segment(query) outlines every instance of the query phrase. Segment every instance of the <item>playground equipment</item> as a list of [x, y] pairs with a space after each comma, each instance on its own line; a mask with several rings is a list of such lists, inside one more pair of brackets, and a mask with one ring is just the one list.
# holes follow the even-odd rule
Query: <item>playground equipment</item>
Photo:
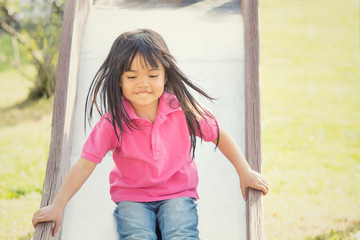
[[[220, 99], [213, 104], [204, 103], [217, 117], [221, 125], [232, 134], [244, 152], [250, 165], [254, 170], [261, 171], [259, 78], [258, 0], [242, 0], [240, 13], [240, 2], [207, 0], [186, 4], [176, 0], [164, 1], [141, 1], [143, 5], [132, 5], [138, 1], [84, 0], [68, 0], [66, 4], [61, 37], [53, 115], [51, 143], [41, 206], [49, 205], [53, 200], [69, 168], [79, 158], [82, 145], [87, 137], [84, 131], [84, 109], [86, 94], [94, 74], [106, 56], [113, 40], [122, 32], [139, 28], [150, 28], [160, 33], [164, 38], [182, 70], [193, 79], [212, 96]], [[195, 160], [198, 166], [200, 179], [199, 190], [199, 227], [201, 239], [211, 240], [230, 239], [265, 239], [263, 219], [262, 193], [249, 188], [248, 201], [243, 201], [235, 170], [219, 152], [214, 153], [212, 144], [204, 144], [198, 147]], [[112, 215], [115, 205], [111, 201], [109, 193], [108, 175], [112, 165], [112, 158], [107, 156], [80, 190], [68, 204], [64, 214], [62, 228], [56, 237], [51, 237], [51, 223], [39, 223], [36, 228], [33, 240], [61, 239], [68, 240], [77, 239], [117, 239], [114, 220]]]

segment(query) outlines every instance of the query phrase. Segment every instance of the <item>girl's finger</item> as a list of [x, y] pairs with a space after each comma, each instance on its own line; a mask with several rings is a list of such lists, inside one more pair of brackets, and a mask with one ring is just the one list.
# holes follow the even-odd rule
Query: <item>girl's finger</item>
[[33, 214], [33, 218], [38, 216], [39, 212], [39, 210], [37, 211]]
[[267, 179], [265, 178], [264, 177], [264, 181], [267, 191], [269, 190], [269, 183]]
[[268, 187], [269, 183], [267, 179], [265, 178], [262, 179], [266, 186]]
[[39, 221], [40, 221], [39, 218], [39, 211], [37, 211], [33, 216], [32, 221], [34, 228]]
[[265, 183], [262, 179], [258, 179], [260, 180], [255, 184], [254, 184], [253, 188], [254, 188], [263, 192], [264, 195], [266, 195], [268, 191], [268, 186], [266, 182]]
[[41, 221], [39, 217], [34, 217], [32, 220], [33, 226], [35, 229], [36, 224], [40, 222]]
[[267, 179], [262, 179], [261, 182], [262, 184], [266, 189], [268, 192], [268, 184], [266, 180]]
[[241, 190], [244, 201], [248, 200], [247, 199], [246, 186], [241, 185]]
[[260, 190], [264, 193], [262, 194], [266, 195], [268, 191], [268, 186], [266, 184], [262, 184], [260, 187], [262, 188]]
[[37, 223], [44, 222], [52, 220], [50, 219], [49, 218], [42, 215], [36, 215], [38, 216], [34, 216], [32, 220], [33, 226], [35, 227]]
[[60, 226], [60, 224], [59, 223], [55, 223], [54, 229], [53, 231], [53, 235], [54, 237], [57, 233]]

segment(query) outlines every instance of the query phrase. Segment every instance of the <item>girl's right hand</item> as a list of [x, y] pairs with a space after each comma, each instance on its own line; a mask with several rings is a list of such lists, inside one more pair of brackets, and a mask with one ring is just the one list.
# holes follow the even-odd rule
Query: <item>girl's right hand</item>
[[62, 222], [63, 214], [64, 209], [53, 204], [50, 205], [42, 208], [33, 214], [32, 222], [35, 229], [36, 224], [40, 222], [47, 222], [51, 221], [54, 223], [53, 236], [55, 236]]

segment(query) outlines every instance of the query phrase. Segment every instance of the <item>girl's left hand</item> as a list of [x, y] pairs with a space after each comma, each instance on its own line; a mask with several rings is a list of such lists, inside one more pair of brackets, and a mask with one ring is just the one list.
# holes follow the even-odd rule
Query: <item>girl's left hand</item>
[[261, 174], [257, 172], [250, 169], [247, 171], [240, 176], [240, 185], [243, 197], [246, 202], [247, 200], [247, 191], [246, 191], [248, 187], [262, 191], [265, 196], [268, 192], [268, 182], [266, 178]]

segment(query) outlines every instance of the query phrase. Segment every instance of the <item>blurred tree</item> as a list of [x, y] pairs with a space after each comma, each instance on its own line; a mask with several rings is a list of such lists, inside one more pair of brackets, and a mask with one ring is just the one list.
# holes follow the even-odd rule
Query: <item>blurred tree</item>
[[27, 55], [27, 57], [37, 70], [37, 75], [34, 80], [34, 86], [30, 89], [29, 98], [33, 100], [43, 97], [50, 97], [54, 92], [55, 88], [56, 72], [61, 25], [63, 14], [63, 9], [65, 0], [0, 0], [0, 27], [5, 33], [11, 36], [14, 56], [7, 56], [0, 51], [0, 60], [9, 63], [20, 71], [24, 75], [28, 78], [32, 78], [22, 68], [20, 63], [18, 43], [22, 45], [24, 50], [22, 53]]

